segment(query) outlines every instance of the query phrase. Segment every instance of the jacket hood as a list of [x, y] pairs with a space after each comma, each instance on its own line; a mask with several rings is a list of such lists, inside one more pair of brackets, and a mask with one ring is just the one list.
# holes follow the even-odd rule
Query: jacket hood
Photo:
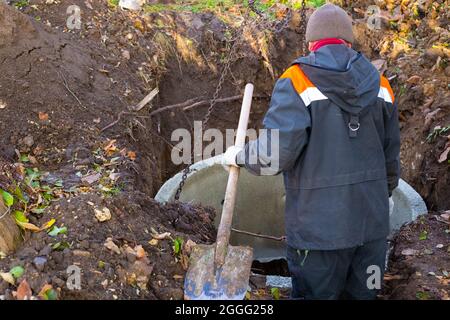
[[302, 70], [316, 87], [326, 96], [332, 101], [347, 112], [358, 113], [364, 108], [374, 103], [378, 96], [380, 85], [380, 76], [377, 70], [367, 58], [345, 45], [337, 44], [330, 44], [322, 47], [316, 51], [311, 53], [307, 56], [295, 60], [293, 64], [299, 64]]

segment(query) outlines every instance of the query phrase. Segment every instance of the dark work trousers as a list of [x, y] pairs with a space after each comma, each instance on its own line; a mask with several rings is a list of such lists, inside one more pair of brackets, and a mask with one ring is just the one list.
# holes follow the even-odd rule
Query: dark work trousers
[[357, 247], [345, 249], [324, 251], [316, 250], [300, 250], [288, 246], [287, 253], [288, 264], [292, 279], [292, 292], [291, 297], [294, 299], [318, 299], [322, 300], [353, 299], [364, 300], [375, 299], [382, 281], [384, 272], [387, 246], [386, 238], [369, 242]]

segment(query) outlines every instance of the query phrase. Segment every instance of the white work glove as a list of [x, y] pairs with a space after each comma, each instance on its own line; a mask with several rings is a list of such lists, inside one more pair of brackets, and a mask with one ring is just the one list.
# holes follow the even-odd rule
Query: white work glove
[[391, 216], [393, 212], [394, 206], [394, 202], [392, 198], [393, 197], [389, 197], [389, 215]]
[[236, 158], [238, 153], [243, 149], [235, 146], [232, 146], [227, 149], [222, 158], [222, 164], [226, 170], [229, 170], [229, 166], [232, 166], [239, 167], [236, 162]]

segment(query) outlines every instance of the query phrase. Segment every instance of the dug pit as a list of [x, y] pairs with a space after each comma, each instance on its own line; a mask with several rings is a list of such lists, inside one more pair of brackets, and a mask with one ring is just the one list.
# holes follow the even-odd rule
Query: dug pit
[[[285, 275], [287, 273], [275, 270], [283, 270], [282, 266], [286, 251], [285, 244], [281, 239], [284, 235], [284, 214], [285, 194], [282, 176], [255, 176], [242, 169], [238, 186], [238, 193], [233, 223], [233, 232], [231, 238], [231, 245], [248, 245], [254, 249], [254, 258], [257, 262], [254, 267], [261, 270], [264, 274], [271, 270], [277, 275]], [[227, 179], [227, 173], [219, 163], [221, 155], [196, 163], [190, 167], [190, 173], [182, 190], [180, 198], [181, 202], [195, 203], [213, 207], [218, 214], [215, 220], [216, 227], [220, 220]], [[394, 207], [390, 214], [391, 232], [398, 230], [403, 224], [416, 220], [420, 215], [427, 213], [427, 207], [419, 194], [408, 184], [400, 179], [399, 186], [393, 192]], [[183, 174], [179, 172], [162, 186], [155, 198], [159, 202], [164, 203], [172, 201], [177, 190]], [[254, 234], [271, 236], [275, 239], [255, 237], [238, 231], [243, 231]], [[283, 283], [282, 279], [275, 279], [268, 278], [268, 281]]]

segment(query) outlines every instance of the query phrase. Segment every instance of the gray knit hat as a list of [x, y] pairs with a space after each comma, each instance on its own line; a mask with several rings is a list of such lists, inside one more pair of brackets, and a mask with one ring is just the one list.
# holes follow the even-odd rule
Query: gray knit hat
[[306, 41], [311, 42], [328, 38], [337, 38], [342, 39], [350, 43], [353, 43], [354, 39], [352, 28], [352, 18], [341, 8], [332, 4], [326, 4], [315, 10], [308, 21], [306, 31]]

